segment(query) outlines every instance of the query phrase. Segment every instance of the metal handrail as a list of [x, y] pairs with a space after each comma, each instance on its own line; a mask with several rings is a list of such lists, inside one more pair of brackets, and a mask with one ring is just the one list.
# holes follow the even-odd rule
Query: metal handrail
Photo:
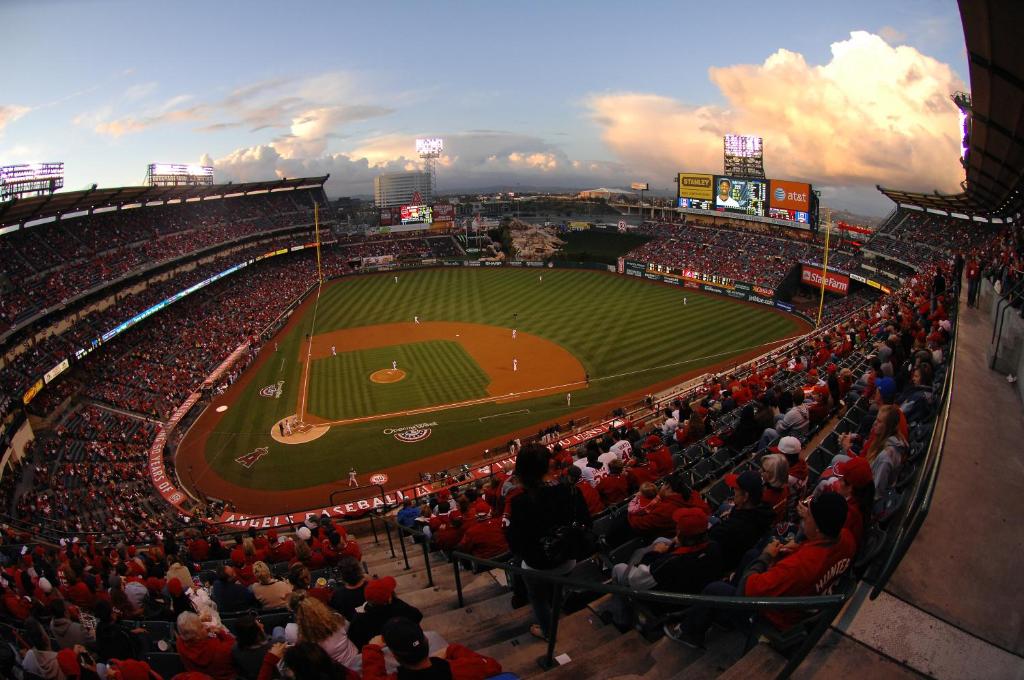
[[[910, 496], [906, 511], [897, 527], [890, 551], [879, 571], [869, 597], [873, 601], [880, 595], [910, 547], [927, 516], [933, 499], [941, 466], [953, 397], [952, 389], [956, 366], [958, 324], [954, 324], [948, 367], [943, 386], [944, 401], [940, 415], [936, 418], [929, 444], [929, 449]], [[958, 299], [953, 311], [958, 310]]]
[[501, 562], [455, 551], [451, 555], [455, 578], [459, 608], [464, 606], [460, 569], [460, 560], [466, 560], [478, 566], [501, 569], [529, 580], [553, 584], [552, 611], [545, 655], [537, 660], [542, 668], [548, 669], [555, 666], [554, 655], [561, 610], [563, 590], [596, 592], [617, 595], [636, 600], [687, 607], [698, 606], [736, 611], [791, 610], [817, 610], [824, 614], [778, 676], [785, 679], [795, 670], [824, 634], [830, 624], [849, 598], [847, 593], [820, 596], [767, 598], [739, 596], [719, 596], [676, 593], [656, 590], [638, 591], [629, 587], [556, 575], [517, 566], [509, 562]]
[[[554, 667], [554, 653], [561, 610], [562, 589], [620, 595], [637, 600], [680, 606], [704, 606], [717, 609], [758, 612], [766, 609], [781, 610], [805, 610], [810, 609], [829, 612], [814, 628], [779, 677], [788, 677], [816, 644], [848, 599], [848, 593], [815, 596], [770, 598], [737, 596], [717, 596], [675, 593], [657, 590], [640, 591], [624, 586], [556, 575], [517, 566], [511, 563], [484, 558], [453, 550], [450, 556], [453, 567], [459, 609], [465, 606], [461, 574], [460, 561], [464, 560], [491, 569], [501, 569], [528, 579], [552, 584], [555, 588], [549, 631], [547, 653], [537, 661], [544, 668]], [[428, 578], [428, 586], [433, 587], [429, 542], [424, 533], [415, 529], [399, 525], [395, 518], [384, 518], [384, 523], [398, 528], [400, 536], [405, 533], [422, 538], [424, 564]]]

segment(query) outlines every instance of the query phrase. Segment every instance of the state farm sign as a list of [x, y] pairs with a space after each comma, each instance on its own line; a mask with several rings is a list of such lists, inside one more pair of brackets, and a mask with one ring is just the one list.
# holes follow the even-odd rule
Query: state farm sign
[[[833, 272], [828, 272], [827, 277], [824, 283], [824, 288], [828, 291], [843, 295], [848, 294], [849, 284], [849, 277], [844, 275]], [[802, 274], [801, 279], [802, 283], [818, 288], [822, 288], [822, 275], [821, 270], [802, 265]]]

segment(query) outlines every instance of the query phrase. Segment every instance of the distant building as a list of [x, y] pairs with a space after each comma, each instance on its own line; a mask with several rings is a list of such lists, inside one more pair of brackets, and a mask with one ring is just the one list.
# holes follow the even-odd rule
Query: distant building
[[432, 202], [431, 179], [429, 173], [423, 172], [385, 173], [374, 178], [374, 189], [375, 203], [378, 208], [395, 207], [413, 204], [414, 195], [418, 192], [420, 196], [419, 204], [427, 204]]
[[578, 195], [578, 199], [609, 199], [614, 196], [625, 195], [630, 195], [632, 190], [620, 189], [611, 189], [602, 187], [595, 189], [581, 191]]

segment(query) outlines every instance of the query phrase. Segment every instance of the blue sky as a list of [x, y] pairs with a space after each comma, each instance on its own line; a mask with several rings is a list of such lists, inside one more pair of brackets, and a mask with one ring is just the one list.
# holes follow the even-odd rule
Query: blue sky
[[[331, 172], [330, 194], [368, 193], [374, 173], [415, 166], [412, 139], [435, 134], [450, 140], [438, 174], [441, 190], [495, 185], [581, 187], [645, 180], [663, 188], [677, 170], [719, 171], [722, 131], [764, 134], [769, 175], [813, 181], [840, 207], [884, 209], [871, 188], [877, 182], [908, 188], [954, 190], [958, 181], [956, 147], [956, 114], [947, 104], [949, 92], [966, 82], [965, 52], [957, 7], [953, 0], [839, 3], [545, 2], [405, 2], [341, 3], [30, 1], [0, 2], [0, 38], [9, 56], [0, 97], [0, 164], [36, 160], [65, 160], [68, 188], [139, 183], [148, 161], [213, 162], [222, 179], [244, 180]], [[832, 154], [819, 154], [824, 143], [836, 146]]]

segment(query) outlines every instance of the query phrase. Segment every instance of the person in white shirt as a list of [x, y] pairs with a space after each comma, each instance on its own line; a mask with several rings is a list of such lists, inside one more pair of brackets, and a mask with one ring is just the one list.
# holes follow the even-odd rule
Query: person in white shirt
[[723, 207], [728, 207], [739, 208], [740, 206], [738, 202], [730, 196], [732, 184], [730, 180], [722, 178], [719, 183], [719, 192], [716, 198], [716, 206]]
[[678, 428], [678, 419], [673, 416], [673, 411], [669, 408], [665, 408], [665, 420], [662, 426], [662, 433], [665, 438], [669, 438], [674, 436], [677, 428]]

